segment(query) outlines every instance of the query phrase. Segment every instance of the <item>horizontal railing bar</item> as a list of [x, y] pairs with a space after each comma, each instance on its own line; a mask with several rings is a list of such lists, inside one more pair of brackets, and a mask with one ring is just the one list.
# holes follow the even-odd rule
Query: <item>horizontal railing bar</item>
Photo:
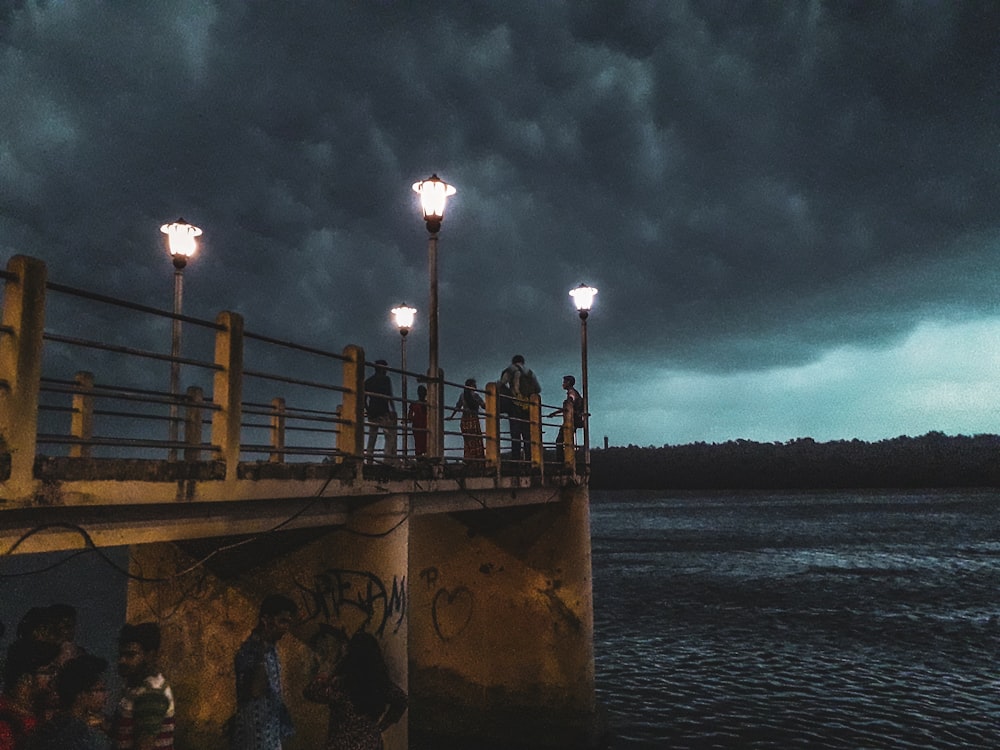
[[182, 406], [195, 406], [216, 411], [221, 410], [220, 406], [210, 401], [190, 401], [183, 395], [179, 395], [175, 398], [168, 395], [157, 395], [158, 392], [148, 391], [121, 392], [106, 390], [75, 388], [63, 388], [50, 386], [40, 389], [47, 393], [55, 393], [87, 395], [97, 398], [111, 399], [150, 404], [178, 404]]
[[336, 424], [344, 424], [348, 421], [340, 417], [323, 417], [308, 415], [302, 415], [289, 412], [284, 412], [266, 411], [251, 409], [244, 409], [242, 413], [257, 416], [281, 416], [289, 420], [302, 421], [309, 421]]
[[336, 449], [332, 448], [327, 449], [308, 447], [304, 446], [300, 447], [294, 447], [276, 448], [272, 446], [262, 445], [245, 445], [241, 447], [241, 453], [264, 453], [331, 456], [347, 455]]
[[[337, 411], [313, 409], [303, 407], [291, 406], [286, 405], [285, 410], [303, 413], [310, 413], [324, 415], [332, 415], [337, 413]], [[271, 410], [275, 410], [273, 404], [268, 404], [245, 401], [241, 403], [245, 407], [253, 407]]]
[[89, 340], [49, 333], [45, 333], [43, 337], [45, 340], [88, 348], [141, 357], [162, 361], [174, 362], [203, 368], [221, 372], [224, 368], [220, 365], [187, 358], [175, 357], [170, 355], [127, 347], [102, 343]]
[[323, 350], [294, 342], [286, 341], [255, 333], [244, 331], [244, 338], [251, 339], [300, 351], [343, 361], [348, 361], [344, 355]]
[[194, 444], [183, 442], [174, 442], [163, 440], [150, 440], [126, 438], [94, 437], [85, 439], [77, 437], [39, 433], [37, 437], [39, 443], [81, 445], [112, 447], [152, 448], [167, 449], [173, 448], [180, 449], [197, 449], [207, 451], [219, 451], [219, 446], [211, 444]]
[[76, 413], [79, 411], [72, 407], [53, 405], [39, 403], [39, 411], [43, 411], [61, 413]]
[[[284, 429], [285, 432], [306, 432], [331, 435], [339, 434], [340, 430], [327, 428], [309, 427], [287, 426]], [[244, 429], [259, 430], [269, 430], [273, 429], [273, 425], [262, 423], [242, 422], [240, 426]]]
[[205, 327], [218, 331], [226, 330], [225, 326], [213, 321], [208, 321], [128, 301], [52, 282], [47, 282], [46, 287], [51, 290], [91, 300], [172, 319]]
[[244, 376], [250, 376], [288, 384], [307, 386], [336, 392], [345, 393], [350, 392], [346, 387], [308, 381], [289, 378], [259, 371], [244, 369]]

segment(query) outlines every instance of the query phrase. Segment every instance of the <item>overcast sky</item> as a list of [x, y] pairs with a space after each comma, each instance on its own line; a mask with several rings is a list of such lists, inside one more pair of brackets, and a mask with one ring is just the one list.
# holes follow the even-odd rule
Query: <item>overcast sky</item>
[[954, 435], [1000, 430], [1000, 2], [593, 2], [536, 0], [404, 2], [385, 0], [184, 1], [0, 0], [0, 255], [27, 254], [46, 260], [51, 279], [169, 309], [173, 270], [160, 242], [158, 226], [181, 215], [204, 229], [204, 244], [185, 274], [185, 313], [210, 319], [223, 308], [243, 313], [249, 329], [338, 351], [348, 342], [395, 361], [400, 347], [387, 310], [404, 300], [419, 309], [409, 346], [411, 369], [426, 367], [427, 237], [410, 184], [435, 172], [457, 188], [440, 235], [441, 363], [449, 380], [493, 380], [514, 353], [523, 353], [542, 380], [544, 401], [557, 402], [561, 374], [580, 372], [579, 323], [567, 292], [583, 280], [600, 289], [588, 327], [593, 441], [654, 446], [696, 441], [881, 438], [939, 430]]

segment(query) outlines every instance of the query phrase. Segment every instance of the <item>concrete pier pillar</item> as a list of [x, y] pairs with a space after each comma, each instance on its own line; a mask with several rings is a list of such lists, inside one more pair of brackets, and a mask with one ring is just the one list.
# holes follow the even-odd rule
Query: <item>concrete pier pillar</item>
[[[593, 629], [588, 500], [586, 487], [564, 489], [560, 502], [512, 508], [421, 516], [410, 521], [410, 638], [411, 734], [442, 747], [475, 740], [500, 746], [589, 747], [595, 740]], [[552, 493], [552, 489], [527, 491]]]

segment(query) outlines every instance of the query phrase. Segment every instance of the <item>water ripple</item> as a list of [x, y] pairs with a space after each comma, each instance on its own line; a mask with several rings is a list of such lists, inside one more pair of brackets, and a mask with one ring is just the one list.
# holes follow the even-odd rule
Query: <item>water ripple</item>
[[636, 505], [606, 496], [594, 503], [595, 652], [599, 695], [612, 718], [616, 748], [1000, 748], [1000, 687], [995, 672], [1000, 645], [1000, 542], [1000, 502], [995, 495], [849, 496], [842, 493], [832, 500], [825, 496], [730, 498], [671, 498], [662, 505], [648, 497]]

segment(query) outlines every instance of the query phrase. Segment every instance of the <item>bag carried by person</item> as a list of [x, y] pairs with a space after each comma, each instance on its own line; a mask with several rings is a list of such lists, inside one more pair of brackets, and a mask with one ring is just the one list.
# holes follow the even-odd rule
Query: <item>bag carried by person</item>
[[498, 382], [497, 392], [498, 396], [498, 411], [500, 415], [509, 416], [514, 412], [514, 392], [509, 382], [504, 383], [502, 379], [506, 370], [502, 370]]
[[573, 417], [573, 421], [574, 427], [578, 429], [584, 427], [584, 408], [582, 396], [578, 392], [573, 391], [569, 399], [572, 403]]

